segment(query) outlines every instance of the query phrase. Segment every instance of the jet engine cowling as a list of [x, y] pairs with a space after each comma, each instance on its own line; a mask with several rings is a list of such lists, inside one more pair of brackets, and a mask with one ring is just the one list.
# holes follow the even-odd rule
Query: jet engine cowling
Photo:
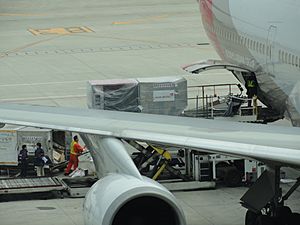
[[186, 221], [182, 210], [175, 198], [168, 190], [158, 183], [146, 177], [139, 179], [129, 175], [119, 174], [111, 174], [101, 179], [94, 184], [87, 194], [84, 204], [84, 219], [85, 225], [169, 225], [186, 225]]

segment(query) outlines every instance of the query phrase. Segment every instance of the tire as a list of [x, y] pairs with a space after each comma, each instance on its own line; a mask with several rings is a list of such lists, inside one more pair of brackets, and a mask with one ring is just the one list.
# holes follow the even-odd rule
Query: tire
[[276, 225], [275, 221], [273, 221], [273, 219], [268, 216], [264, 215], [260, 215], [257, 219], [255, 225]]
[[287, 219], [287, 223], [285, 224], [290, 225], [299, 225], [300, 223], [300, 214], [298, 213], [291, 213], [289, 217]]
[[292, 212], [290, 208], [286, 206], [283, 206], [278, 208], [276, 214], [277, 212], [278, 224], [282, 224], [283, 225], [287, 224], [287, 221], [289, 221], [291, 217]]
[[241, 173], [236, 169], [238, 168], [232, 167], [230, 168], [228, 168], [224, 177], [224, 181], [226, 185], [226, 186], [231, 187], [235, 187], [240, 186], [242, 182], [242, 178]]
[[256, 221], [258, 217], [259, 216], [261, 215], [250, 210], [247, 210], [245, 217], [245, 225], [256, 225]]

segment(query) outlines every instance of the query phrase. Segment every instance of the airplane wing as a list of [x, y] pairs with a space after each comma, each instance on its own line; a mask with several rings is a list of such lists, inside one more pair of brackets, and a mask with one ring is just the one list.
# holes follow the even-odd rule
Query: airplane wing
[[37, 106], [7, 104], [0, 104], [0, 123], [4, 123], [40, 127], [84, 133], [98, 135], [102, 137], [112, 137], [137, 140], [179, 146], [223, 154], [250, 158], [275, 164], [287, 166], [300, 167], [300, 129], [293, 127], [283, 127], [266, 125], [218, 121], [196, 118], [191, 118], [171, 116], [136, 113], [99, 110]]
[[[141, 176], [126, 151], [123, 144], [119, 139], [130, 139], [179, 146], [212, 152], [243, 157], [248, 157], [273, 164], [300, 167], [300, 128], [248, 124], [193, 118], [136, 113], [69, 108], [47, 107], [23, 105], [0, 104], [0, 123], [5, 123], [48, 128], [69, 131], [80, 132], [81, 136], [91, 151], [99, 179], [87, 193], [83, 208], [84, 221], [86, 225], [107, 224], [121, 225], [126, 224], [153, 224], [162, 225], [166, 224], [187, 225], [186, 220], [182, 209], [176, 199], [168, 190], [158, 183], [145, 177]], [[160, 212], [154, 217], [149, 217], [149, 212]], [[272, 193], [273, 188], [262, 191]], [[257, 199], [251, 195], [249, 199]]]

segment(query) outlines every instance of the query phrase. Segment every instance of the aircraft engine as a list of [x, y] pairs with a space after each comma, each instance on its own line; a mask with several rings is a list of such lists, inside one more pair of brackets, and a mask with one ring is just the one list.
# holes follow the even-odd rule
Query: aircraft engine
[[186, 221], [182, 210], [175, 198], [168, 190], [158, 183], [146, 177], [139, 179], [129, 175], [119, 174], [111, 174], [101, 179], [94, 184], [87, 194], [84, 204], [84, 219], [85, 225], [167, 225], [186, 225]]

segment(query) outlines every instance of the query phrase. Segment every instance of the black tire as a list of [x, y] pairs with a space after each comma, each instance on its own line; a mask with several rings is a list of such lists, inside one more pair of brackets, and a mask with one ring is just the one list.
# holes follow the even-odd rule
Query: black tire
[[226, 186], [231, 187], [235, 187], [240, 186], [242, 182], [242, 178], [241, 174], [238, 170], [237, 168], [233, 167], [229, 168], [228, 167], [228, 171], [227, 169], [224, 179], [224, 183], [225, 181]]
[[275, 221], [271, 218], [268, 216], [264, 215], [260, 215], [257, 219], [255, 225], [276, 225]]
[[291, 213], [289, 217], [287, 219], [287, 223], [285, 224], [290, 225], [299, 225], [300, 223], [300, 214], [298, 213]]
[[282, 206], [284, 207], [279, 207], [277, 210], [276, 215], [277, 213], [277, 217], [278, 223], [276, 224], [285, 225], [286, 225], [288, 220], [291, 218], [292, 211], [291, 210], [288, 206]]
[[247, 210], [245, 217], [245, 225], [256, 225], [256, 223], [258, 216], [262, 215], [257, 213], [256, 213], [250, 210]]

